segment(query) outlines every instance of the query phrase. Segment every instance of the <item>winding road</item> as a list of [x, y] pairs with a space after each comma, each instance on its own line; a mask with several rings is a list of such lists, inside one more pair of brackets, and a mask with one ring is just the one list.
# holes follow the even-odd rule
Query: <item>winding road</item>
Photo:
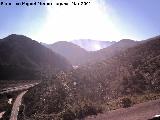
[[148, 102], [135, 105], [133, 107], [127, 108], [123, 108], [116, 110], [112, 111], [97, 115], [98, 116], [90, 117], [86, 118], [86, 120], [148, 120], [152, 118], [156, 115], [160, 115], [160, 98], [159, 100], [155, 100]]
[[29, 88], [34, 86], [40, 83], [35, 83], [33, 84], [28, 84], [15, 87], [10, 87], [0, 90], [0, 94], [6, 93], [13, 92], [21, 90], [25, 90], [29, 89]]
[[11, 120], [17, 120], [18, 112], [19, 112], [19, 108], [21, 104], [22, 99], [23, 95], [28, 91], [25, 91], [20, 94], [18, 96], [15, 101], [13, 105], [11, 114], [10, 119]]

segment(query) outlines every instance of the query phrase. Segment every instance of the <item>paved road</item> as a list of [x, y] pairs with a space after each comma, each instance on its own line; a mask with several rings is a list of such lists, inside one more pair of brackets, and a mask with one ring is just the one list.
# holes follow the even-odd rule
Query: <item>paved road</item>
[[27, 91], [22, 92], [21, 94], [19, 94], [14, 103], [12, 109], [11, 113], [10, 120], [17, 120], [17, 116], [19, 111], [19, 106], [21, 105], [21, 101], [23, 96]]
[[116, 110], [112, 111], [102, 114], [97, 115], [95, 118], [93, 117], [86, 118], [86, 120], [146, 120], [150, 119], [154, 116], [156, 115], [160, 115], [160, 100], [156, 100], [152, 101], [144, 103], [139, 104], [129, 108], [123, 108]]

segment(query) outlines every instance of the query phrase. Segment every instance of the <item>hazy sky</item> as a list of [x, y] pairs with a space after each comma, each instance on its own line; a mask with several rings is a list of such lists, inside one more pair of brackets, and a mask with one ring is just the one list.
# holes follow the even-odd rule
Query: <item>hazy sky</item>
[[[22, 0], [5, 0], [1, 2], [10, 2], [13, 4], [10, 6], [0, 5], [0, 39], [12, 33], [17, 34], [22, 34], [32, 38], [39, 41], [47, 43], [53, 43], [60, 40], [65, 40], [86, 39], [103, 40], [110, 41], [115, 40], [119, 40], [123, 38], [128, 38], [138, 40], [149, 38], [160, 34], [160, 0], [50, 0], [44, 1], [46, 0], [36, 1], [37, 2], [52, 2], [53, 4], [52, 6], [28, 6], [30, 7], [24, 6], [16, 6], [14, 2], [22, 2]], [[58, 6], [54, 4], [58, 1], [71, 3], [71, 1], [91, 1], [87, 6], [75, 6], [71, 4], [67, 6]], [[24, 2], [36, 2], [33, 0], [24, 0]]]

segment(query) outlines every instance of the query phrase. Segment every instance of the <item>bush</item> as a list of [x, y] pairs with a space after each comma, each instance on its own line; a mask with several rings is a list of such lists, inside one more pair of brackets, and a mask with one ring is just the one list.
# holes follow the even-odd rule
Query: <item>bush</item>
[[69, 110], [65, 112], [65, 114], [64, 112], [62, 116], [63, 120], [75, 120], [75, 114], [71, 111]]
[[123, 98], [121, 101], [121, 105], [124, 109], [125, 108], [131, 107], [132, 103], [132, 101], [128, 98]]

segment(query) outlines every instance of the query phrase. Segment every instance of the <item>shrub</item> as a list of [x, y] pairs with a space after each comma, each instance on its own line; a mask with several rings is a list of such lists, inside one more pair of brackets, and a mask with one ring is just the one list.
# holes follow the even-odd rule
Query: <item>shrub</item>
[[74, 120], [75, 119], [75, 115], [72, 111], [68, 110], [69, 111], [64, 112], [62, 116], [62, 119], [65, 120]]
[[121, 105], [124, 109], [125, 108], [131, 107], [132, 103], [133, 102], [129, 99], [131, 98], [123, 98], [121, 101]]

